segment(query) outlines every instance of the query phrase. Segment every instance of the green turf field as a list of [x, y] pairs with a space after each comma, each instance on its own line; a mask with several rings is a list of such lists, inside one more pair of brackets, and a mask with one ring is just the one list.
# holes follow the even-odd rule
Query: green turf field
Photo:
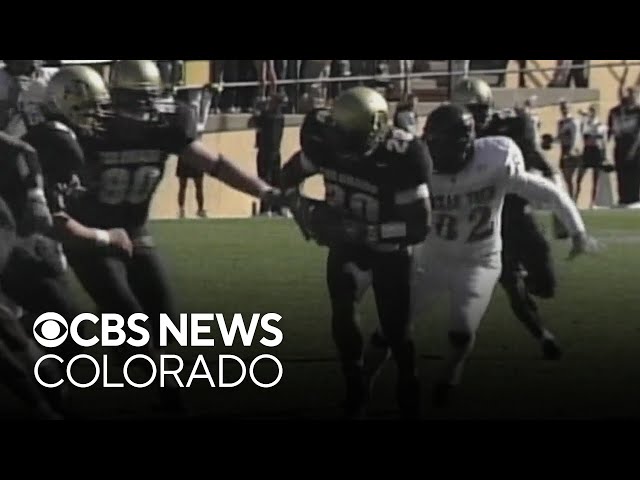
[[[596, 211], [584, 213], [588, 227], [607, 247], [599, 256], [579, 258], [573, 262], [565, 261], [569, 242], [554, 241], [559, 283], [557, 299], [539, 302], [542, 310], [565, 349], [565, 357], [559, 362], [544, 361], [537, 345], [509, 312], [502, 292], [498, 289], [480, 330], [476, 349], [469, 364], [456, 406], [442, 412], [430, 409], [428, 392], [444, 349], [444, 299], [440, 299], [429, 314], [415, 327], [420, 356], [419, 366], [425, 389], [425, 418], [575, 418], [640, 416], [640, 305], [637, 301], [640, 271], [640, 215], [632, 211]], [[329, 330], [329, 308], [324, 279], [325, 250], [302, 240], [292, 221], [281, 219], [250, 219], [244, 220], [165, 221], [152, 224], [155, 237], [167, 260], [178, 293], [181, 311], [243, 314], [275, 312], [282, 315], [283, 344], [273, 350], [261, 346], [180, 350], [175, 352], [192, 359], [199, 353], [206, 353], [215, 379], [218, 353], [233, 353], [249, 360], [262, 353], [270, 353], [283, 360], [284, 374], [278, 386], [261, 390], [247, 381], [235, 389], [210, 388], [206, 380], [197, 380], [186, 393], [192, 415], [199, 416], [335, 418], [341, 414], [337, 406], [342, 394], [342, 383]], [[133, 391], [86, 389], [74, 393], [74, 403], [81, 410], [100, 416], [118, 412], [132, 416], [148, 410], [152, 401], [150, 389]], [[372, 417], [394, 417], [394, 370], [391, 362], [379, 379], [371, 407]], [[362, 308], [364, 328], [370, 333], [377, 319], [370, 293]], [[266, 379], [273, 378], [273, 369], [266, 368], [256, 371]], [[543, 216], [543, 225], [549, 225], [548, 217]]]

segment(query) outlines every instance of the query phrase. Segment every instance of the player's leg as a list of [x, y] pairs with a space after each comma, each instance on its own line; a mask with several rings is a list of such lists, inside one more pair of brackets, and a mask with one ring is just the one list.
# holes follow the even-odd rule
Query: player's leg
[[[411, 257], [410, 278], [410, 294], [409, 305], [410, 325], [414, 325], [419, 321], [423, 321], [422, 317], [426, 312], [430, 300], [435, 293], [444, 289], [447, 281], [448, 263], [431, 254], [426, 243], [414, 247]], [[379, 327], [370, 338], [364, 350], [364, 375], [369, 391], [373, 389], [373, 384], [379, 372], [391, 353], [389, 343]]]
[[593, 168], [592, 171], [593, 172], [592, 177], [592, 184], [591, 195], [590, 208], [594, 208], [596, 204], [596, 200], [598, 192], [598, 188], [600, 175], [600, 168]]
[[[149, 350], [149, 354], [156, 362], [159, 369], [160, 363], [160, 356], [163, 350], [160, 346], [159, 331], [160, 314], [166, 314], [174, 321], [178, 321], [179, 313], [177, 308], [173, 289], [170, 284], [168, 272], [160, 255], [153, 243], [153, 239], [149, 234], [134, 240], [134, 253], [128, 265], [128, 280], [131, 287], [142, 306], [144, 314], [149, 315], [152, 340]], [[160, 387], [160, 378], [158, 377], [159, 398], [163, 409], [174, 414], [184, 413], [186, 408], [178, 383], [173, 376], [165, 376], [165, 388]]]
[[203, 179], [203, 175], [198, 175], [193, 178], [195, 189], [195, 196], [198, 209], [197, 215], [202, 218], [206, 218], [206, 211], [204, 208], [204, 194]]
[[363, 258], [359, 258], [354, 252], [344, 248], [330, 248], [327, 260], [326, 274], [331, 303], [331, 318], [332, 336], [337, 349], [340, 362], [346, 385], [345, 411], [348, 416], [362, 416], [367, 398], [367, 392], [363, 375], [362, 361], [363, 353], [363, 337], [360, 329], [357, 308], [357, 304], [368, 287], [370, 282], [370, 276]]
[[521, 234], [518, 244], [518, 258], [525, 270], [523, 295], [535, 326], [532, 333], [540, 343], [545, 358], [553, 360], [561, 358], [562, 352], [555, 337], [540, 315], [533, 296], [546, 299], [553, 298], [555, 294], [557, 283], [552, 255], [551, 248], [533, 215], [526, 214], [519, 230]]
[[179, 183], [178, 196], [179, 218], [185, 218], [185, 202], [186, 198], [187, 178], [183, 176], [178, 177]]
[[[123, 256], [83, 251], [69, 251], [68, 256], [70, 264], [83, 287], [93, 300], [100, 312], [115, 313], [121, 315], [125, 320], [132, 314], [142, 312], [142, 306], [130, 286], [127, 275], [127, 264], [129, 260]], [[115, 350], [117, 361], [123, 364], [135, 348], [125, 344]]]
[[133, 255], [127, 265], [128, 282], [132, 290], [142, 307], [142, 312], [149, 316], [153, 343], [156, 349], [160, 348], [159, 337], [159, 326], [160, 314], [165, 313], [174, 321], [178, 321], [178, 311], [176, 303], [174, 290], [171, 285], [169, 273], [161, 256], [154, 244], [151, 236], [147, 235], [134, 240], [134, 250]]
[[465, 364], [474, 346], [478, 327], [490, 303], [495, 285], [500, 275], [501, 269], [501, 263], [500, 256], [495, 254], [474, 265], [457, 264], [451, 266], [450, 279], [450, 321], [448, 329], [448, 352], [443, 372], [438, 380], [433, 393], [433, 401], [436, 406], [445, 406], [449, 401], [453, 389], [460, 384]]
[[544, 235], [533, 215], [520, 208], [510, 197], [503, 212], [503, 233], [502, 270], [500, 282], [509, 300], [512, 311], [533, 337], [542, 342], [544, 354], [553, 356], [553, 350], [559, 350], [553, 341], [553, 337], [545, 326], [532, 295], [547, 299], [554, 295], [556, 283], [550, 248]]
[[416, 368], [416, 355], [415, 346], [411, 333], [411, 307], [410, 303], [411, 285], [411, 259], [407, 250], [396, 253], [380, 254], [376, 255], [373, 270], [373, 286], [382, 334], [388, 345], [396, 362], [398, 375], [397, 388], [397, 396], [401, 415], [406, 418], [415, 418], [419, 416], [420, 398], [420, 386]]
[[578, 202], [581, 190], [582, 181], [583, 181], [587, 169], [584, 165], [580, 165], [577, 170], [576, 187], [575, 199], [577, 203]]

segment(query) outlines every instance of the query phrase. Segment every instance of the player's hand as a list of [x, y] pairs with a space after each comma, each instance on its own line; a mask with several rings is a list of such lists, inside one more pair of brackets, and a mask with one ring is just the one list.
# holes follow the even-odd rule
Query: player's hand
[[127, 254], [127, 256], [131, 256], [133, 252], [133, 245], [131, 240], [128, 234], [125, 229], [119, 228], [107, 230], [109, 237], [109, 245], [118, 250], [122, 252]]
[[295, 222], [302, 234], [305, 240], [309, 241], [312, 237], [310, 225], [310, 214], [308, 206], [304, 199], [300, 194], [299, 190], [294, 188], [286, 191], [283, 197], [285, 204], [289, 209]]
[[591, 253], [591, 254], [599, 252], [602, 248], [599, 242], [594, 238], [589, 235], [585, 232], [582, 232], [572, 236], [572, 248], [567, 259], [568, 260], [572, 260], [579, 255], [587, 253]]
[[260, 200], [274, 207], [281, 207], [284, 202], [283, 195], [280, 189], [272, 187], [263, 191], [260, 196]]

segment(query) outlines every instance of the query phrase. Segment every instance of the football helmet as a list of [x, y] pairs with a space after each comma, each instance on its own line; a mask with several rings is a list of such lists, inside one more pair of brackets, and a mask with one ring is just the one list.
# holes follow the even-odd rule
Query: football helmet
[[373, 151], [384, 137], [390, 127], [389, 122], [389, 108], [386, 100], [381, 94], [371, 88], [363, 87], [355, 87], [344, 92], [335, 100], [331, 114], [336, 135], [336, 148], [341, 154], [365, 155]]
[[163, 87], [160, 72], [155, 62], [151, 60], [118, 60], [111, 66], [109, 86], [113, 103], [114, 109], [121, 113], [144, 115], [155, 110], [155, 103], [161, 95]]
[[451, 104], [446, 104], [438, 107], [428, 117], [423, 134], [423, 138], [431, 156], [434, 168], [437, 173], [455, 174], [464, 169], [471, 159], [474, 151], [473, 147], [475, 138], [474, 120], [472, 114], [463, 106]]
[[60, 117], [70, 122], [72, 126], [80, 128], [93, 128], [98, 126], [102, 117], [108, 112], [110, 101], [110, 95], [104, 80], [97, 71], [90, 67], [77, 65], [62, 68], [52, 77], [47, 86], [43, 108], [45, 113], [49, 117]]
[[493, 94], [490, 86], [484, 80], [476, 78], [466, 78], [458, 82], [453, 89], [451, 99], [451, 103], [466, 107], [472, 113], [477, 128], [481, 128], [485, 126], [489, 120], [494, 106]]

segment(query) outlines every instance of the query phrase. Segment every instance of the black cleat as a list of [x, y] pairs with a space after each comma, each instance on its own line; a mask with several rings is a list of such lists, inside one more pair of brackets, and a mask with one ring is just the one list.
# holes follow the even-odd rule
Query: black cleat
[[548, 360], [558, 360], [562, 357], [562, 353], [563, 353], [561, 349], [555, 340], [551, 338], [546, 338], [542, 340], [542, 347], [544, 358]]
[[433, 406], [436, 408], [444, 408], [448, 406], [452, 403], [453, 397], [455, 390], [455, 386], [442, 382], [438, 382], [434, 387], [432, 398]]

